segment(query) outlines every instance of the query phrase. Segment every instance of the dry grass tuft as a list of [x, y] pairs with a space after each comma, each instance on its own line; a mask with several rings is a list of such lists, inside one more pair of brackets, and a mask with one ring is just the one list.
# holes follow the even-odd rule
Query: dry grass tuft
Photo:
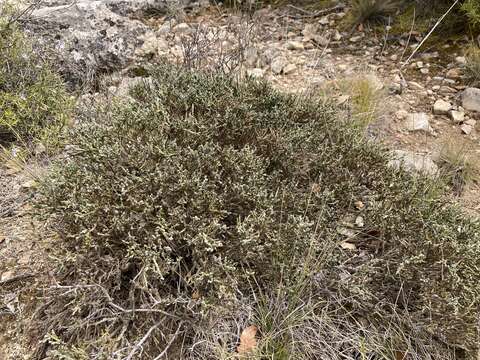
[[476, 154], [473, 154], [470, 146], [463, 141], [451, 139], [444, 141], [440, 148], [438, 156], [438, 162], [442, 172], [443, 176], [452, 187], [456, 194], [461, 194], [466, 186], [478, 180], [479, 171], [480, 169]]

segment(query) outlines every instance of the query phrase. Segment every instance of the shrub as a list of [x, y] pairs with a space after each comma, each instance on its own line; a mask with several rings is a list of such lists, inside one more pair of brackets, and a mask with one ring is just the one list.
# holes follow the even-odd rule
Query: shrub
[[472, 86], [476, 86], [480, 85], [480, 48], [474, 45], [473, 45], [467, 49], [466, 54], [466, 62], [464, 72], [466, 79]]
[[478, 164], [475, 157], [469, 147], [464, 141], [446, 140], [441, 147], [438, 156], [438, 162], [442, 170], [444, 177], [451, 186], [456, 194], [461, 194], [464, 188], [478, 177]]
[[[410, 340], [435, 334], [445, 341], [474, 349], [476, 312], [479, 302], [479, 226], [432, 193], [433, 182], [389, 167], [387, 151], [364, 139], [356, 129], [337, 117], [330, 106], [311, 100], [278, 93], [266, 84], [250, 80], [241, 85], [225, 77], [182, 70], [166, 65], [155, 70], [152, 82], [132, 89], [134, 100], [99, 109], [93, 118], [81, 120], [70, 141], [74, 150], [68, 164], [59, 164], [40, 188], [39, 205], [55, 226], [69, 255], [62, 257], [61, 284], [47, 293], [49, 306], [38, 310], [40, 325], [60, 342], [95, 357], [156, 356], [165, 350], [173, 358], [198, 358], [191, 347], [200, 334], [212, 334], [207, 320], [220, 323], [245, 308], [239, 300], [251, 296], [253, 288], [273, 293], [279, 284], [296, 284], [300, 273], [318, 291], [317, 298], [350, 318], [364, 318], [366, 322], [387, 324], [395, 318], [414, 314], [415, 324], [403, 327], [405, 337], [388, 339], [399, 346]], [[317, 358], [310, 354], [302, 358]]]
[[376, 21], [380, 20], [386, 16], [393, 13], [397, 10], [399, 5], [400, 5], [401, 1], [397, 0], [352, 0], [351, 4], [351, 8], [347, 19], [348, 23], [354, 26], [363, 23], [370, 21]]
[[60, 78], [49, 68], [48, 64], [44, 63], [39, 55], [34, 53], [28, 40], [18, 27], [16, 22], [12, 20], [14, 11], [6, 4], [1, 4], [0, 9], [0, 110], [0, 142], [15, 140], [20, 140], [26, 144], [35, 138], [39, 138], [47, 145], [53, 145], [65, 124], [72, 104]]

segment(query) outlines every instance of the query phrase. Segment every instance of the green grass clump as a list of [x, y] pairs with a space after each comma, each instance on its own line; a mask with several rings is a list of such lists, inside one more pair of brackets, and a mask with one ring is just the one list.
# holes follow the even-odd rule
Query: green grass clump
[[[62, 258], [62, 285], [47, 292], [49, 307], [38, 313], [42, 332], [55, 334], [56, 342], [98, 357], [126, 357], [130, 354], [147, 359], [167, 350], [171, 358], [217, 358], [210, 352], [201, 352], [203, 338], [219, 339], [227, 331], [221, 326], [238, 317], [257, 322], [266, 342], [259, 350], [286, 358], [289, 353], [303, 359], [323, 358], [316, 342], [323, 326], [321, 321], [296, 321], [283, 332], [274, 332], [285, 320], [269, 316], [270, 306], [276, 306], [279, 317], [290, 298], [289, 312], [310, 301], [313, 305], [306, 313], [322, 320], [322, 312], [349, 322], [357, 336], [348, 343], [352, 355], [381, 356], [377, 341], [402, 350], [422, 348], [421, 339], [434, 337], [471, 351], [476, 347], [476, 317], [480, 299], [480, 252], [479, 225], [435, 195], [433, 180], [413, 176], [388, 166], [389, 158], [387, 151], [365, 139], [357, 128], [336, 117], [332, 108], [322, 102], [279, 93], [264, 83], [250, 80], [242, 84], [221, 76], [188, 71], [165, 65], [153, 72], [152, 82], [132, 89], [134, 99], [99, 109], [93, 117], [82, 120], [69, 141], [74, 150], [67, 164], [58, 164], [40, 188], [39, 205], [61, 236], [61, 247], [69, 255]], [[364, 324], [378, 324], [377, 338], [359, 333], [353, 323], [361, 318]], [[271, 303], [253, 295], [258, 291], [271, 295], [282, 289], [288, 294]], [[233, 333], [225, 344], [228, 353], [233, 355], [238, 337]], [[301, 279], [308, 291], [295, 290]], [[290, 330], [308, 327], [296, 337]], [[396, 331], [387, 332], [384, 328], [394, 322]], [[250, 298], [254, 311], [244, 304]], [[298, 341], [308, 341], [303, 348]]]
[[0, 142], [4, 143], [19, 139], [25, 145], [36, 139], [43, 142], [45, 146], [55, 146], [59, 136], [69, 116], [72, 105], [70, 97], [66, 91], [61, 78], [52, 71], [48, 64], [44, 63], [40, 56], [33, 51], [30, 42], [19, 28], [15, 21], [12, 22], [14, 11], [5, 4], [0, 6]]

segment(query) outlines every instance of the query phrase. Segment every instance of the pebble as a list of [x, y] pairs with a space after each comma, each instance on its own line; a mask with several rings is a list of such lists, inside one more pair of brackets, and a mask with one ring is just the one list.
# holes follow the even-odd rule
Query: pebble
[[299, 51], [304, 50], [304, 46], [301, 42], [297, 41], [291, 41], [287, 43], [287, 48], [288, 50], [292, 50]]
[[454, 123], [461, 123], [464, 121], [465, 117], [465, 113], [462, 111], [453, 110], [451, 111], [450, 112], [450, 117]]
[[437, 115], [446, 115], [452, 109], [452, 105], [448, 102], [442, 99], [438, 99], [434, 104], [433, 107], [433, 113]]

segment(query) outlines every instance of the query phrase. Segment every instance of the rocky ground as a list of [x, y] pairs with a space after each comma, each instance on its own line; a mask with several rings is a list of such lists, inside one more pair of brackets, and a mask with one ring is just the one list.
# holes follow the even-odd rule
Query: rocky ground
[[[142, 67], [167, 59], [197, 67], [216, 67], [220, 70], [266, 79], [283, 91], [312, 95], [328, 94], [348, 114], [351, 95], [341, 83], [357, 76], [367, 77], [382, 97], [375, 104], [375, 120], [367, 129], [368, 134], [386, 143], [406, 166], [415, 171], [423, 171], [435, 176], [439, 168], [438, 153], [445, 142], [453, 140], [464, 145], [476, 157], [480, 150], [476, 123], [480, 113], [480, 89], [466, 88], [462, 71], [466, 59], [456, 47], [420, 49], [410, 61], [406, 60], [422, 39], [420, 34], [408, 33], [394, 37], [388, 35], [389, 28], [382, 31], [361, 27], [352, 32], [342, 31], [340, 24], [347, 10], [340, 6], [324, 13], [305, 12], [292, 7], [259, 10], [253, 14], [243, 14], [196, 2], [185, 10], [150, 1], [80, 1], [72, 5], [61, 1], [51, 2], [48, 6], [32, 11], [26, 26], [33, 36], [38, 36], [37, 47], [47, 46], [59, 51], [53, 57], [59, 61], [61, 70], [74, 88], [87, 89], [82, 99], [100, 96], [96, 91], [104, 84], [111, 96], [125, 96], [127, 86], [139, 80]], [[19, 168], [14, 164], [4, 164], [0, 174], [0, 319], [0, 359], [28, 358], [29, 343], [23, 343], [23, 336], [28, 326], [35, 294], [29, 289], [50, 285], [48, 261], [54, 242], [46, 233], [43, 226], [30, 215], [28, 200], [34, 189], [31, 173], [39, 171], [35, 167]], [[452, 196], [452, 201], [459, 201], [463, 207], [477, 217], [480, 210], [480, 189], [474, 181], [458, 197]], [[104, 74], [100, 82], [91, 80]]]

